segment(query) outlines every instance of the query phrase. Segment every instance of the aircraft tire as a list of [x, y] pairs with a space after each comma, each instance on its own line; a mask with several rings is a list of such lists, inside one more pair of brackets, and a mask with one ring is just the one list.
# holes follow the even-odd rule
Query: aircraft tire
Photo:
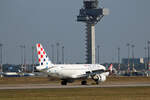
[[67, 81], [63, 80], [62, 82], [61, 80], [61, 85], [67, 85]]
[[82, 80], [81, 85], [87, 85], [87, 81], [83, 81]]
[[99, 85], [99, 81], [96, 81], [96, 84]]

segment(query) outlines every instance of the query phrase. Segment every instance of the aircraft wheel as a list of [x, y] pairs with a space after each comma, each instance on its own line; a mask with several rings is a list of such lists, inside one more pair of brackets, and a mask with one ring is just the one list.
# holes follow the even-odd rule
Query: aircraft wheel
[[96, 81], [96, 84], [99, 85], [99, 81]]
[[81, 84], [83, 85], [87, 85], [87, 81], [82, 81]]
[[61, 85], [67, 85], [67, 81], [63, 80], [61, 83]]

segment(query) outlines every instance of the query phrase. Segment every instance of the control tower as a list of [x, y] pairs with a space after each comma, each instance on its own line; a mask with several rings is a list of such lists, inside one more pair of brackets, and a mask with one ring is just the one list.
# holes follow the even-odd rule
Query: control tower
[[104, 15], [108, 15], [109, 13], [108, 9], [102, 8], [101, 8], [98, 6], [99, 2], [98, 0], [85, 0], [83, 1], [84, 5], [83, 8], [80, 9], [79, 16], [77, 16], [77, 20], [78, 22], [82, 22], [86, 23], [86, 63], [89, 64], [95, 64], [95, 60], [96, 62], [95, 57], [95, 25], [101, 20]]

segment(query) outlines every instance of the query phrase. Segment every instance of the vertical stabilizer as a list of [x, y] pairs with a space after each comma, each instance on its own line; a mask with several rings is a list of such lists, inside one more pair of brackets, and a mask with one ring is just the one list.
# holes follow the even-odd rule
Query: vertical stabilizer
[[113, 66], [113, 64], [111, 64], [109, 68], [107, 69], [112, 72]]
[[49, 59], [44, 49], [43, 50], [43, 46], [41, 44], [37, 44], [36, 47], [37, 47], [38, 59], [40, 66], [42, 66], [47, 67], [47, 68], [52, 66], [53, 65], [51, 61]]

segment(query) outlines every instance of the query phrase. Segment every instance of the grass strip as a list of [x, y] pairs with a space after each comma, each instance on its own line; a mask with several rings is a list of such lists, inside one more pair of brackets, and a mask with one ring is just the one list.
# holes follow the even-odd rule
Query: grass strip
[[81, 88], [63, 89], [31, 89], [23, 90], [25, 89], [19, 90], [0, 90], [0, 100], [150, 100], [150, 87], [127, 87], [125, 88]]

